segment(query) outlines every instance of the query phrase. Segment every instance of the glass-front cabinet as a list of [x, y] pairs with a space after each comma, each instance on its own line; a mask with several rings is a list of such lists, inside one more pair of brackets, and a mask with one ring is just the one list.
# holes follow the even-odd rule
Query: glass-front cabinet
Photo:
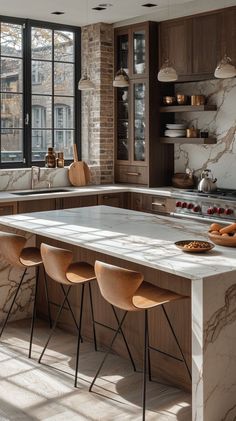
[[158, 64], [158, 24], [154, 22], [144, 22], [115, 29], [115, 64], [114, 69], [115, 73], [122, 68], [127, 73], [129, 80], [129, 86], [114, 88], [115, 104], [115, 181], [119, 183], [125, 183], [150, 186], [150, 187], [170, 185], [173, 172], [173, 145], [164, 145], [160, 143], [159, 138], [160, 126], [159, 121], [160, 87], [157, 80]]

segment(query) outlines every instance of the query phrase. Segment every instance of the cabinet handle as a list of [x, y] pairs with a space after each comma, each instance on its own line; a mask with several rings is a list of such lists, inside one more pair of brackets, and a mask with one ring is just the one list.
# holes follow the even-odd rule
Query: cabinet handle
[[142, 174], [138, 172], [128, 172], [125, 174], [132, 176], [139, 176]]
[[166, 204], [165, 203], [157, 202], [152, 202], [152, 206], [166, 207]]
[[113, 195], [110, 196], [106, 195], [108, 196], [103, 196], [103, 199], [114, 199], [118, 197], [116, 196], [111, 196]]

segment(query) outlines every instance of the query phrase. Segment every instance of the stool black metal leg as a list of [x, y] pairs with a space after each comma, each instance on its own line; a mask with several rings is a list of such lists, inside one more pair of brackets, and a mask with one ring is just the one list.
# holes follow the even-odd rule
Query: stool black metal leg
[[[133, 366], [134, 371], [136, 371], [136, 367], [131, 353], [125, 336], [123, 332], [123, 330], [120, 326], [120, 331], [122, 336], [130, 358], [132, 366]], [[116, 311], [113, 305], [111, 305], [113, 312], [115, 316], [116, 320], [119, 326], [119, 319], [117, 315]]]
[[67, 304], [73, 319], [76, 326], [77, 330], [79, 330], [79, 326], [78, 325], [74, 314], [72, 308], [68, 299], [66, 296], [66, 292], [65, 289], [61, 283], [60, 285], [64, 295], [66, 298], [66, 302]]
[[59, 319], [64, 306], [67, 298], [68, 298], [69, 293], [71, 289], [71, 286], [69, 286], [69, 287], [62, 303], [59, 310], [53, 325], [51, 330], [46, 343], [40, 356], [38, 362], [40, 363], [43, 356], [51, 338], [55, 330], [57, 323]]
[[100, 365], [92, 382], [90, 386], [89, 391], [90, 393], [92, 390], [92, 388], [103, 366], [111, 350], [117, 336], [120, 331], [121, 328], [127, 314], [127, 311], [126, 311], [123, 316], [119, 324], [117, 331], [116, 331], [114, 336], [108, 349]]
[[4, 330], [10, 316], [11, 312], [12, 309], [17, 297], [19, 291], [23, 281], [25, 275], [27, 270], [27, 268], [26, 268], [23, 273], [20, 281], [17, 288], [10, 307], [8, 311], [7, 316], [5, 320], [1, 329], [0, 336], [0, 338]]
[[185, 357], [182, 350], [178, 340], [171, 323], [167, 313], [165, 309], [164, 305], [161, 305], [162, 308], [165, 315], [166, 319], [174, 337], [180, 352], [189, 375], [190, 379], [192, 379], [191, 373], [186, 361]]
[[51, 313], [49, 297], [48, 286], [47, 277], [46, 272], [44, 266], [41, 267], [43, 267], [44, 277], [45, 294], [46, 299], [47, 303], [48, 314], [49, 326], [51, 329], [52, 327], [52, 322]]
[[97, 346], [96, 333], [95, 326], [94, 311], [93, 306], [92, 293], [91, 286], [90, 282], [88, 283], [89, 291], [90, 304], [91, 310], [91, 314], [92, 320], [93, 330], [94, 346], [96, 352], [97, 350]]
[[36, 269], [36, 273], [35, 288], [34, 301], [33, 305], [32, 318], [31, 325], [30, 338], [29, 351], [28, 358], [31, 358], [32, 345], [33, 335], [35, 321], [36, 311], [36, 301], [38, 288], [39, 272], [39, 266], [37, 266]]
[[76, 363], [75, 374], [74, 387], [77, 387], [77, 382], [78, 372], [79, 362], [80, 344], [81, 331], [82, 321], [83, 311], [84, 293], [84, 289], [85, 285], [83, 282], [81, 291], [80, 310], [79, 324], [78, 335], [77, 349], [76, 358]]
[[146, 325], [147, 331], [147, 345], [148, 357], [147, 355], [148, 359], [148, 369], [149, 377], [149, 381], [152, 381], [151, 367], [151, 363], [150, 348], [149, 330], [148, 314], [147, 312], [147, 322], [146, 320], [147, 326]]
[[144, 342], [143, 369], [143, 394], [142, 401], [143, 409], [142, 416], [142, 420], [145, 421], [146, 400], [146, 377], [147, 359], [148, 339], [148, 315], [147, 310], [145, 310], [144, 319]]

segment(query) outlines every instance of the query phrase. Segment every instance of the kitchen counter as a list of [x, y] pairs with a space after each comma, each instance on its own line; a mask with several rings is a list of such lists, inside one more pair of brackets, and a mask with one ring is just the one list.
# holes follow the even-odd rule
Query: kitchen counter
[[[47, 193], [40, 193], [40, 189], [35, 189], [32, 195], [29, 194], [25, 195], [18, 195], [18, 190], [10, 191], [0, 191], [0, 202], [12, 202], [19, 201], [36, 200], [40, 200], [50, 198], [55, 198], [68, 197], [89, 195], [109, 193], [132, 192], [165, 196], [166, 197], [179, 197], [180, 194], [184, 196], [184, 191], [170, 187], [162, 187], [152, 188], [129, 185], [95, 185], [80, 187], [61, 187], [63, 189], [68, 190], [63, 192], [51, 192], [49, 188]], [[52, 188], [52, 190], [56, 190], [56, 188]], [[23, 192], [23, 190], [19, 190], [19, 192]], [[41, 190], [45, 191], [45, 188]], [[60, 187], [57, 189], [60, 190]], [[38, 191], [38, 194], [35, 193]]]
[[112, 258], [119, 258], [129, 262], [134, 262], [160, 274], [165, 273], [174, 275], [167, 287], [175, 289], [179, 276], [184, 277], [191, 287], [191, 319], [192, 341], [192, 397], [193, 401], [192, 420], [197, 421], [233, 421], [236, 416], [235, 398], [236, 394], [236, 347], [236, 287], [235, 278], [236, 274], [235, 257], [236, 249], [217, 246], [209, 253], [199, 254], [187, 254], [176, 248], [173, 243], [178, 240], [185, 239], [206, 239], [206, 225], [202, 223], [183, 220], [102, 206], [82, 208], [6, 216], [1, 218], [2, 229], [18, 230], [35, 235], [41, 239], [48, 240], [53, 239], [86, 250], [87, 254], [97, 252], [101, 253]]

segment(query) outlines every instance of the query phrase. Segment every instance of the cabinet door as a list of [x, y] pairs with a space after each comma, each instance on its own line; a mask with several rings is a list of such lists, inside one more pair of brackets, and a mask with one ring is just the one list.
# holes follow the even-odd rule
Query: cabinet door
[[0, 216], [16, 214], [17, 212], [17, 203], [15, 202], [8, 203], [4, 202], [6, 203], [0, 203]]
[[42, 200], [22, 201], [18, 202], [18, 213], [22, 213], [37, 212], [43, 211], [54, 210], [58, 208], [57, 204], [56, 199], [44, 199]]
[[129, 153], [130, 126], [129, 121], [130, 116], [129, 97], [129, 88], [119, 88], [116, 92], [116, 114], [117, 118], [116, 123], [116, 156], [117, 160], [126, 162], [130, 160]]
[[97, 195], [87, 195], [89, 196], [70, 197], [64, 197], [63, 200], [63, 209], [80, 207], [93, 206], [97, 205]]
[[177, 72], [178, 76], [191, 74], [192, 70], [191, 44], [192, 40], [191, 23], [191, 19], [183, 19], [177, 20], [168, 22], [168, 21], [160, 23], [159, 34], [160, 43], [159, 64], [159, 68], [163, 65], [166, 59], [169, 59], [170, 63], [173, 65]]
[[220, 34], [220, 24], [221, 18], [220, 13], [210, 14], [210, 15], [194, 17], [192, 20], [193, 24], [193, 52], [192, 50], [193, 58], [193, 73], [200, 75], [207, 75], [210, 77], [214, 75], [215, 67], [216, 69], [219, 54]]
[[142, 77], [148, 73], [148, 55], [147, 34], [148, 30], [147, 27], [142, 26], [138, 27], [138, 25], [136, 28], [132, 30], [131, 35], [131, 40], [132, 44], [131, 47], [132, 57], [131, 55], [132, 61], [132, 73], [133, 77]]
[[129, 66], [130, 68], [129, 59], [129, 31], [127, 30], [119, 30], [119, 31], [116, 36], [115, 45], [116, 50], [115, 67], [117, 72], [120, 68], [123, 68], [128, 75], [129, 73]]
[[116, 207], [122, 207], [120, 208], [126, 207], [125, 205], [124, 194], [122, 193], [114, 193], [110, 194], [98, 195], [98, 205], [104, 205]]
[[226, 55], [231, 58], [234, 65], [236, 65], [236, 7], [232, 8], [230, 8], [225, 10], [222, 14], [221, 37], [221, 41], [219, 54], [218, 61], [219, 61]]

